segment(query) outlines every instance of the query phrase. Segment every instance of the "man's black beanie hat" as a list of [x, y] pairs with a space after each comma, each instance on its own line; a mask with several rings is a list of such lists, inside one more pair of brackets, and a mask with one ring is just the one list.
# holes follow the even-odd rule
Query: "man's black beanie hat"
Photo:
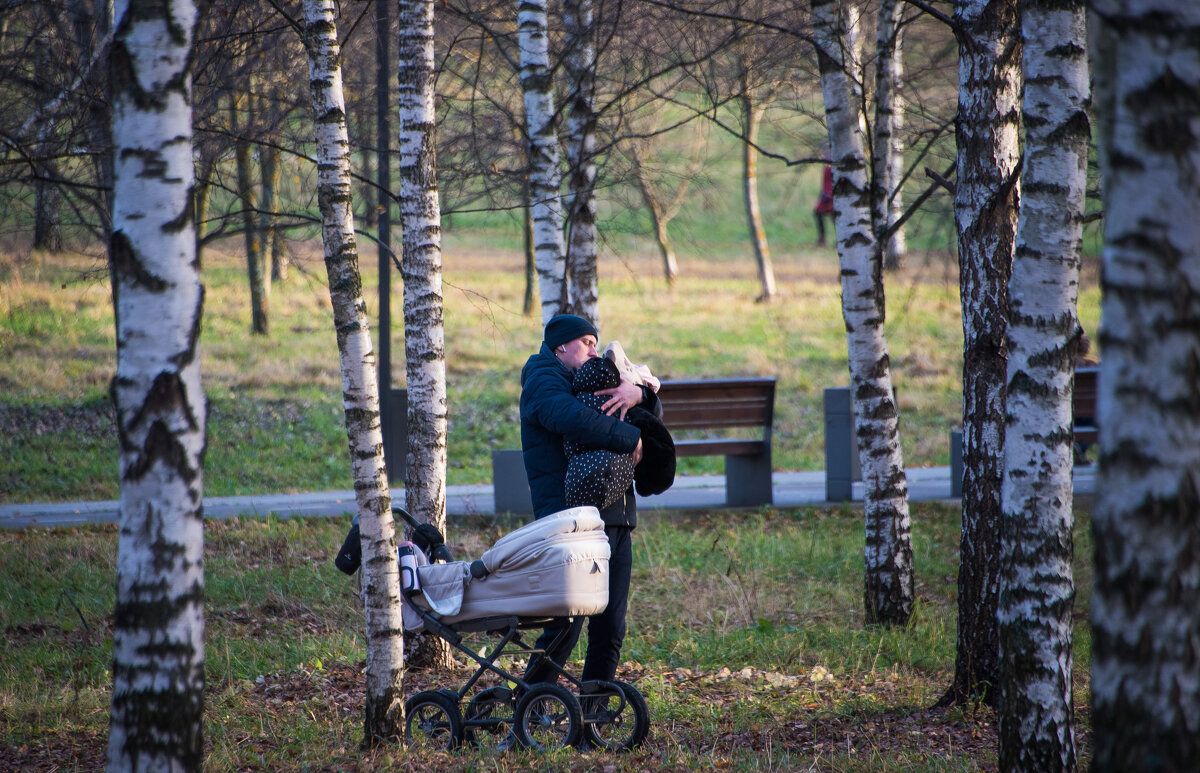
[[553, 316], [545, 326], [544, 339], [545, 344], [553, 350], [561, 345], [586, 335], [591, 335], [598, 338], [598, 333], [594, 325], [586, 319], [579, 316], [568, 314]]

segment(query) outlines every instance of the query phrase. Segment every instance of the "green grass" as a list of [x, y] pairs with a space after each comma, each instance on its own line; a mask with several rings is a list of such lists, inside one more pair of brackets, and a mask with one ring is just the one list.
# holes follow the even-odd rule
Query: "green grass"
[[[631, 356], [666, 379], [771, 375], [778, 379], [772, 460], [779, 471], [824, 468], [822, 389], [849, 383], [834, 255], [803, 252], [776, 256], [780, 301], [758, 305], [755, 271], [749, 260], [681, 260], [682, 277], [673, 289], [666, 286], [650, 251], [602, 261], [600, 325], [603, 340], [620, 339]], [[251, 338], [244, 268], [232, 254], [207, 250], [203, 270], [206, 296], [201, 347], [203, 382], [210, 404], [204, 486], [207, 495], [347, 489], [352, 485], [342, 413], [340, 373], [322, 261], [313, 244], [296, 244], [297, 264], [286, 284], [276, 284], [271, 295], [271, 335]], [[117, 498], [115, 428], [106, 390], [115, 368], [115, 345], [107, 275], [96, 257], [35, 255], [0, 260], [0, 503]], [[518, 447], [519, 369], [541, 340], [539, 320], [520, 314], [524, 287], [520, 256], [505, 252], [474, 252], [447, 239], [445, 310], [449, 416], [449, 484], [489, 483], [491, 450]], [[914, 254], [910, 270], [888, 277], [887, 337], [901, 413], [901, 439], [906, 466], [947, 465], [949, 430], [961, 420], [961, 326], [956, 273], [936, 256]], [[393, 382], [404, 383], [401, 289], [396, 279], [393, 304]], [[1086, 328], [1095, 329], [1100, 298], [1093, 278], [1085, 282], [1079, 310]], [[720, 458], [681, 459], [681, 474], [720, 472]], [[373, 257], [362, 261], [368, 307], [373, 315], [378, 304]]]
[[[995, 716], [985, 708], [929, 709], [950, 682], [954, 659], [958, 510], [945, 504], [912, 504], [918, 603], [910, 626], [888, 629], [863, 623], [861, 508], [815, 509], [644, 517], [635, 534], [635, 570], [621, 676], [646, 694], [652, 715], [651, 739], [632, 755], [496, 755], [487, 749], [421, 758], [397, 748], [360, 753], [365, 645], [356, 581], [337, 572], [331, 560], [348, 525], [347, 519], [249, 519], [209, 522], [206, 529], [206, 770], [375, 770], [394, 765], [407, 770], [698, 770], [973, 771], [995, 769]], [[23, 748], [27, 765], [45, 759], [64, 769], [96, 769], [107, 733], [117, 530], [106, 527], [0, 532], [0, 628], [8, 644], [0, 668], [0, 750], [0, 770]], [[1075, 676], [1082, 757], [1088, 754], [1086, 604], [1090, 573], [1086, 512], [1080, 512], [1076, 533], [1077, 618]], [[477, 555], [504, 530], [488, 522], [460, 520], [451, 525], [450, 544], [457, 556]], [[405, 692], [463, 683], [467, 670], [411, 672], [405, 676]], [[583, 645], [575, 653], [573, 668], [579, 669]]]

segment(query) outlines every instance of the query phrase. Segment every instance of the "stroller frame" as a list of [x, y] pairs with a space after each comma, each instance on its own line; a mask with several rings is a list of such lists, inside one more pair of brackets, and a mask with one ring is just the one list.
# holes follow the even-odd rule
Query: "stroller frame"
[[[581, 680], [546, 655], [545, 650], [528, 645], [521, 637], [522, 630], [558, 626], [562, 629], [549, 648], [553, 651], [571, 632], [574, 617], [499, 615], [445, 623], [436, 612], [424, 608], [415, 601], [419, 591], [405, 587], [401, 593], [413, 610], [420, 614], [426, 631], [434, 634], [476, 664], [475, 670], [460, 688], [424, 690], [406, 700], [406, 742], [411, 746], [424, 745], [449, 751], [468, 741], [484, 746], [489, 737], [498, 741], [511, 732], [520, 746], [541, 750], [567, 746], [591, 747], [614, 751], [634, 749], [645, 740], [649, 727], [649, 712], [644, 698], [634, 686], [619, 680]], [[498, 663], [502, 655], [536, 657], [553, 675], [553, 681], [529, 682]], [[464, 645], [464, 634], [481, 633], [500, 638], [485, 655]], [[476, 691], [463, 712], [462, 705], [482, 678], [489, 673], [516, 687], [494, 686]], [[418, 548], [443, 561], [453, 560], [439, 532], [433, 545]], [[401, 507], [392, 510], [414, 529], [424, 528], [426, 537], [431, 535], [429, 525], [421, 525]]]

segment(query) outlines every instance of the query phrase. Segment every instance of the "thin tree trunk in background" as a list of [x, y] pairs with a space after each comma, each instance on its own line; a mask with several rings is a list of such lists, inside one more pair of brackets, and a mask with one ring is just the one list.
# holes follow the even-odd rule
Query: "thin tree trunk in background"
[[[250, 116], [253, 110], [252, 94], [243, 92], [234, 95], [231, 107], [231, 125], [237, 137], [235, 148], [238, 194], [241, 204], [252, 318], [251, 332], [256, 335], [267, 335], [269, 331], [267, 274], [258, 224], [258, 198], [253, 179], [250, 139], [247, 135], [250, 129]], [[246, 120], [241, 120], [244, 113]]]
[[[48, 118], [40, 122], [34, 149], [34, 220], [33, 249], [59, 253], [63, 248], [61, 223], [60, 190], [55, 180], [58, 176], [57, 164], [50, 160], [53, 154], [51, 139], [55, 129], [55, 119]], [[51, 50], [51, 36], [47, 35], [35, 44], [33, 54], [36, 72], [46, 73], [52, 71]], [[44, 5], [37, 8], [38, 23], [48, 28], [44, 15], [52, 10]], [[43, 103], [51, 98], [49, 94], [42, 94]], [[44, 84], [43, 91], [50, 91], [50, 84]]]
[[[36, 166], [37, 178], [34, 185], [35, 193], [33, 248], [50, 252], [60, 252], [63, 248], [59, 184], [53, 181], [58, 177], [57, 165], [49, 161], [39, 161]], [[47, 139], [52, 130], [51, 122], [46, 122], [39, 130], [35, 153], [40, 158], [44, 158], [51, 153], [51, 146]]]
[[82, 107], [84, 115], [80, 116], [86, 122], [85, 143], [90, 146], [95, 184], [100, 192], [97, 198], [97, 222], [94, 231], [107, 244], [112, 226], [112, 177], [113, 171], [111, 98], [109, 82], [109, 60], [111, 49], [106, 50], [113, 25], [113, 0], [69, 0], [67, 9], [73, 30], [79, 61], [92, 63], [90, 68], [75, 85], [79, 93], [90, 95]]
[[523, 180], [524, 205], [522, 209], [523, 219], [523, 248], [525, 260], [525, 287], [522, 310], [523, 315], [528, 316], [533, 314], [536, 302], [534, 288], [538, 280], [536, 266], [536, 251], [534, 247], [534, 224], [529, 175], [525, 174]]
[[847, 335], [855, 425], [864, 485], [865, 540], [864, 603], [868, 623], [905, 624], [911, 615], [914, 599], [913, 559], [906, 479], [898, 433], [897, 414], [884, 329], [885, 311], [880, 250], [873, 236], [863, 130], [860, 109], [861, 101], [843, 67], [846, 25], [838, 0], [819, 0], [813, 4], [814, 37], [819, 61], [832, 159], [843, 311]]
[[[398, 70], [400, 211], [402, 229], [405, 338], [408, 403], [408, 461], [405, 481], [406, 509], [421, 522], [431, 523], [446, 535], [447, 397], [440, 211], [437, 181], [433, 0], [399, 0]], [[409, 663], [447, 667], [450, 663], [449, 647], [438, 636], [424, 635], [420, 651]]]
[[370, 181], [378, 177], [376, 149], [380, 146], [371, 113], [372, 102], [365, 100], [355, 100], [351, 109], [355, 121], [356, 133], [360, 147], [360, 172], [363, 212], [362, 223], [368, 230], [378, 230], [379, 197], [381, 193]]
[[111, 384], [119, 442], [120, 501], [115, 610], [113, 617], [113, 682], [107, 765], [109, 771], [201, 770], [203, 764], [204, 642], [204, 599], [202, 477], [207, 409], [201, 382], [198, 342], [203, 301], [192, 216], [191, 186], [193, 178], [190, 63], [196, 10], [189, 1], [170, 3], [124, 2], [119, 5], [111, 71], [115, 149], [113, 230], [109, 245], [117, 347], [116, 373]]
[[207, 221], [210, 207], [211, 195], [211, 186], [205, 182], [211, 174], [211, 169], [207, 172], [203, 171], [198, 175], [193, 188], [193, 193], [196, 246], [196, 262], [202, 262], [203, 242], [207, 232]]
[[1093, 651], [1091, 689], [1095, 771], [1194, 771], [1200, 756], [1200, 474], [1200, 236], [1197, 231], [1200, 208], [1200, 124], [1197, 99], [1200, 94], [1200, 5], [1182, 0], [1097, 0], [1091, 3], [1097, 117], [1105, 215], [1099, 396], [1100, 470], [1093, 518], [1095, 587], [1092, 603]]
[[262, 195], [262, 212], [260, 222], [260, 231], [264, 253], [269, 250], [270, 258], [270, 271], [265, 280], [266, 286], [270, 286], [271, 280], [283, 281], [287, 278], [288, 257], [281, 229], [277, 227], [279, 216], [279, 190], [282, 178], [280, 151], [277, 146], [263, 147], [261, 153]]
[[553, 94], [552, 72], [550, 68], [546, 0], [518, 0], [518, 37], [520, 52], [520, 78], [524, 96], [525, 122], [529, 146], [530, 168], [530, 198], [534, 228], [534, 243], [543, 324], [568, 307], [568, 292], [563, 233], [563, 213], [561, 195], [561, 176]]
[[760, 287], [760, 294], [756, 301], [768, 303], [775, 299], [777, 294], [769, 247], [763, 224], [758, 192], [758, 156], [757, 145], [764, 107], [755, 101], [743, 76], [743, 93], [740, 100], [742, 124], [747, 135], [742, 145], [743, 155], [743, 196], [749, 234], [754, 253]]
[[592, 0], [563, 0], [563, 13], [566, 41], [565, 65], [571, 86], [568, 97], [567, 146], [570, 198], [567, 260], [569, 276], [569, 309], [599, 326], [598, 305], [597, 235], [595, 192], [596, 166], [594, 157], [596, 140], [595, 91], [594, 85], [596, 62]]
[[655, 232], [655, 236], [663, 266], [664, 276], [669, 286], [673, 285], [678, 276], [678, 265], [668, 229], [668, 221], [650, 186], [650, 182], [639, 172], [637, 178], [637, 184], [643, 200], [651, 217]]
[[[100, 231], [106, 238], [112, 227], [114, 158], [112, 130], [111, 55], [110, 50], [108, 67], [98, 66], [93, 77], [100, 82], [88, 104], [88, 119], [91, 125], [91, 139], [94, 156], [96, 183], [101, 190]], [[115, 9], [114, 0], [93, 0], [93, 10], [82, 14], [92, 22], [93, 30], [87, 37], [88, 44], [85, 50], [95, 51], [115, 28]], [[80, 6], [86, 5], [87, 0], [79, 0]]]
[[1089, 136], [1089, 95], [1084, 0], [1022, 0], [1020, 9], [1023, 44], [1025, 154], [1022, 173], [1022, 198], [1010, 288], [1009, 343], [1001, 572], [1002, 580], [998, 611], [1001, 659], [1000, 770], [1034, 773], [1069, 772], [1076, 768], [1072, 674], [1073, 572], [1072, 383], [1079, 328], [1077, 302]]
[[382, 444], [377, 374], [362, 290], [352, 212], [350, 154], [333, 0], [304, 0], [305, 40], [308, 51], [310, 86], [314, 114], [318, 170], [318, 192], [325, 257], [339, 351], [347, 429], [363, 555], [363, 598], [366, 615], [366, 691], [363, 745], [399, 739], [403, 734], [403, 635], [396, 540]]
[[1005, 414], [1005, 385], [1007, 378], [1007, 297], [1017, 218], [1021, 51], [1017, 27], [1016, 0], [957, 0], [955, 10], [959, 37], [959, 109], [957, 125], [957, 179], [955, 201], [964, 339], [963, 390], [963, 466], [957, 645], [954, 681], [940, 703], [946, 705], [978, 696], [994, 707], [998, 701], [1000, 672], [997, 612], [1000, 578], [1001, 485], [1004, 466]]
[[679, 276], [677, 259], [669, 231], [669, 224], [678, 213], [687, 195], [688, 190], [703, 163], [703, 150], [705, 146], [702, 134], [696, 134], [691, 144], [691, 159], [686, 172], [678, 177], [669, 188], [671, 192], [668, 202], [656, 185], [647, 167], [645, 159], [645, 144], [637, 141], [630, 143], [629, 152], [631, 171], [643, 201], [651, 217], [663, 266], [664, 276], [670, 287]]
[[[876, 238], [882, 240], [892, 225], [902, 214], [902, 196], [899, 188], [903, 167], [903, 144], [900, 134], [903, 104], [899, 89], [902, 81], [901, 33], [899, 25], [903, 4], [897, 0], [881, 0], [878, 11], [876, 45], [874, 152], [872, 159], [873, 199]], [[901, 227], [888, 237], [884, 249], [884, 268], [892, 270], [900, 268], [905, 249], [904, 231]]]

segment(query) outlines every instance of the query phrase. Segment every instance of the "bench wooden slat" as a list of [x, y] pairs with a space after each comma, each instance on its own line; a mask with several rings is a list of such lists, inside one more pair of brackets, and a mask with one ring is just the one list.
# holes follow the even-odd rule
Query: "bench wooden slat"
[[664, 423], [671, 429], [723, 429], [742, 426], [761, 426], [769, 433], [773, 420], [775, 380], [770, 378], [751, 378], [713, 381], [663, 381], [659, 394], [664, 414]]
[[673, 406], [669, 407], [665, 400], [663, 404], [664, 424], [673, 429], [710, 428], [744, 426], [764, 426], [770, 413], [769, 409], [761, 405], [732, 404], [720, 409], [713, 407]]
[[768, 444], [761, 440], [711, 439], [701, 439], [697, 440], [675, 440], [676, 457], [723, 455], [744, 456], [757, 456], [765, 452]]

